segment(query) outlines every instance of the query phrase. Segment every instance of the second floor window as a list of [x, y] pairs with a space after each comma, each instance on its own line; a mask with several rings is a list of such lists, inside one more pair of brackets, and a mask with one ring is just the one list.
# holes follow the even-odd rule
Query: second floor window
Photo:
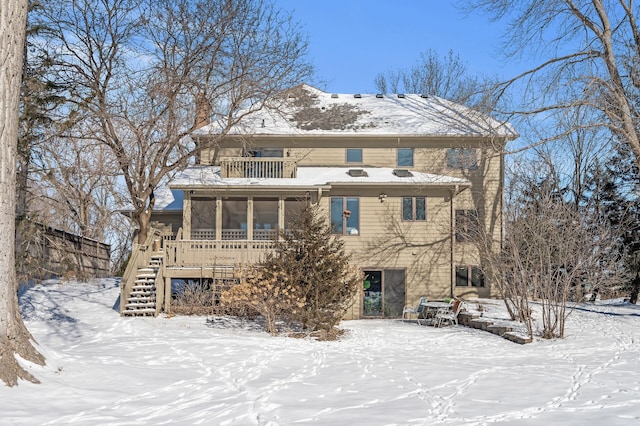
[[477, 159], [476, 149], [458, 148], [451, 148], [447, 150], [447, 166], [451, 168], [459, 169], [464, 170], [475, 170], [478, 168]]
[[472, 240], [477, 235], [479, 222], [478, 221], [478, 214], [477, 210], [456, 210], [455, 215], [455, 225], [456, 229], [455, 236], [457, 242], [460, 242]]
[[255, 149], [247, 151], [247, 156], [251, 157], [262, 158], [283, 158], [283, 148], [258, 148], [260, 149]]
[[422, 221], [426, 220], [426, 197], [403, 197], [402, 202], [402, 221]]
[[355, 197], [331, 197], [331, 220], [332, 232], [336, 234], [349, 235], [359, 235], [360, 231], [359, 222], [359, 198]]
[[397, 148], [397, 167], [414, 167], [414, 152], [413, 148]]
[[361, 163], [363, 162], [363, 158], [362, 149], [346, 149], [346, 163]]

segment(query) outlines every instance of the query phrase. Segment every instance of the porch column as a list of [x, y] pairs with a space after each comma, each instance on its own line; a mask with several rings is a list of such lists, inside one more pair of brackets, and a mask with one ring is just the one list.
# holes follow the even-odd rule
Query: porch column
[[285, 226], [285, 201], [283, 197], [281, 195], [278, 200], [278, 229], [282, 230]]
[[191, 196], [188, 191], [184, 191], [183, 212], [183, 223], [182, 227], [183, 233], [183, 239], [187, 240], [191, 240]]
[[218, 241], [222, 240], [222, 199], [220, 196], [216, 197], [216, 214], [215, 221], [216, 225], [215, 232], [215, 239]]
[[167, 315], [171, 313], [171, 278], [166, 276], [164, 278], [164, 311]]
[[252, 242], [253, 238], [253, 228], [254, 224], [253, 217], [253, 197], [248, 197], [247, 200], [246, 223], [247, 221], [247, 240]]

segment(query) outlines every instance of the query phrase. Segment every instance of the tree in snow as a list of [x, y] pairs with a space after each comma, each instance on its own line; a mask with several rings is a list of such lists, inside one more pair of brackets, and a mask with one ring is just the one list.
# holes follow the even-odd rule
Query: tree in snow
[[18, 364], [16, 355], [26, 360], [44, 365], [44, 357], [36, 351], [31, 341], [31, 337], [22, 320], [18, 305], [14, 250], [16, 201], [16, 173], [19, 107], [19, 99], [26, 28], [27, 0], [17, 0], [5, 3], [0, 10], [0, 91], [0, 150], [0, 245], [2, 249], [0, 256], [0, 378], [9, 386], [16, 385], [19, 378], [35, 382], [38, 380]]
[[[640, 93], [640, 32], [636, 18], [639, 10], [633, 1], [621, 0], [475, 0], [461, 2], [461, 6], [471, 10], [486, 10], [494, 20], [505, 19], [510, 20], [502, 52], [509, 58], [519, 58], [527, 50], [539, 60], [539, 64], [494, 88], [496, 96], [500, 97], [515, 88], [512, 105], [506, 113], [527, 117], [538, 117], [549, 123], [555, 118], [561, 121], [562, 116], [575, 109], [586, 111], [574, 124], [573, 129], [596, 128], [605, 129], [619, 141], [628, 145], [636, 164], [640, 166], [640, 112], [638, 100]], [[570, 129], [561, 126], [557, 132], [550, 134], [545, 140], [562, 139]]]
[[[572, 201], [568, 200], [557, 176], [551, 172], [539, 178], [540, 172], [545, 170], [545, 164], [536, 164], [535, 173], [522, 173], [512, 179], [507, 197], [508, 201], [505, 211], [505, 234], [502, 250], [484, 250], [482, 254], [486, 259], [484, 271], [500, 292], [512, 319], [524, 321], [531, 336], [534, 331], [530, 310], [537, 308], [541, 309], [542, 319], [540, 334], [545, 338], [564, 337], [565, 322], [575, 303], [585, 301], [584, 296], [595, 291], [605, 292], [612, 287], [619, 286], [627, 277], [624, 261], [618, 254], [623, 242], [620, 235], [623, 231], [600, 219], [600, 213], [595, 206], [587, 204], [577, 209]], [[483, 239], [482, 228], [477, 228], [479, 232], [469, 236], [482, 248]]]
[[350, 256], [345, 253], [344, 242], [333, 234], [330, 226], [318, 207], [306, 207], [292, 223], [290, 229], [280, 233], [280, 238], [274, 242], [276, 248], [267, 257], [263, 263], [265, 270], [282, 271], [296, 289], [296, 295], [305, 300], [304, 307], [288, 313], [289, 320], [301, 322], [308, 331], [320, 330], [327, 333], [332, 331], [355, 300], [356, 295], [362, 287], [363, 277], [359, 268], [353, 264]]
[[216, 138], [209, 144], [196, 144], [188, 138], [196, 128], [211, 121], [219, 127], [215, 133], [221, 137], [242, 118], [239, 111], [249, 114], [260, 109], [270, 100], [309, 76], [312, 68], [305, 62], [306, 43], [297, 24], [277, 9], [272, 0], [67, 0], [47, 3], [39, 16], [42, 25], [49, 29], [46, 40], [55, 51], [56, 63], [52, 70], [59, 83], [68, 88], [66, 106], [58, 110], [62, 137], [72, 137], [87, 144], [100, 144], [108, 148], [127, 189], [133, 220], [139, 229], [138, 242], [145, 243], [157, 187], [174, 172], [184, 166], [202, 150], [217, 144]]

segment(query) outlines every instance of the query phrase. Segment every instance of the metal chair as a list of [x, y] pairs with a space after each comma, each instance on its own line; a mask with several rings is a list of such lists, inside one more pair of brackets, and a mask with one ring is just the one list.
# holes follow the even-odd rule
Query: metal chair
[[420, 314], [423, 312], [423, 306], [421, 305], [427, 301], [427, 296], [422, 296], [418, 304], [415, 308], [411, 306], [406, 305], [403, 309], [402, 316], [402, 320], [405, 321], [405, 319], [410, 317], [412, 315], [416, 315], [416, 319], [419, 325], [420, 323]]
[[435, 325], [440, 328], [444, 323], [448, 323], [452, 325], [458, 325], [458, 315], [462, 309], [464, 304], [461, 300], [455, 300], [450, 310], [438, 312], [435, 317]]

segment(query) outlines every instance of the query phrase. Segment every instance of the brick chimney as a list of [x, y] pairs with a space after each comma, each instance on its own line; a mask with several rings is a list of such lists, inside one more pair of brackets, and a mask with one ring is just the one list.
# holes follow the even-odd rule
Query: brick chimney
[[[212, 112], [211, 104], [209, 102], [204, 92], [200, 92], [196, 97], [195, 102], [195, 120], [194, 124], [195, 126], [194, 130], [210, 124], [210, 120]], [[196, 150], [196, 153], [194, 159], [196, 164], [201, 164], [201, 154], [200, 150]], [[196, 137], [194, 140], [197, 146], [199, 142], [199, 138]]]
[[195, 128], [197, 129], [209, 124], [212, 111], [211, 105], [207, 99], [205, 93], [201, 92], [196, 96], [195, 104], [196, 111], [195, 122]]

